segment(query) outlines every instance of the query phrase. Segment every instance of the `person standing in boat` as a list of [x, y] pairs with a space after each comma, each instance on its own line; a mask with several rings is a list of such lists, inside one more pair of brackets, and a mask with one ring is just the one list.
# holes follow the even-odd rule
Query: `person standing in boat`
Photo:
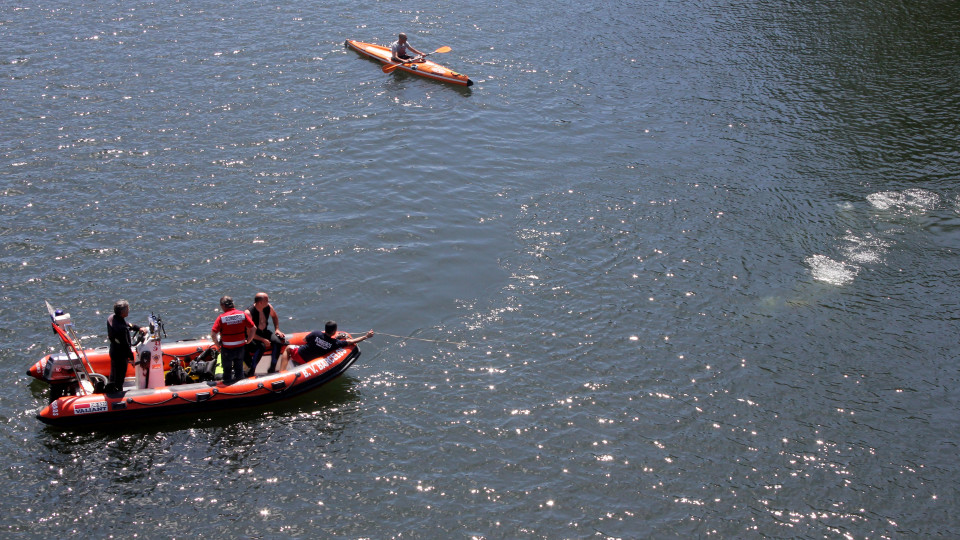
[[[248, 345], [247, 350], [250, 360], [250, 370], [246, 376], [254, 376], [259, 362], [268, 347], [271, 351], [271, 363], [267, 373], [275, 373], [282, 346], [285, 342], [285, 334], [279, 330], [279, 319], [275, 309], [269, 302], [268, 293], [260, 292], [255, 295], [254, 304], [247, 309], [246, 313], [254, 321], [255, 331], [252, 342]], [[274, 330], [270, 331], [268, 327], [271, 319], [273, 323]]]
[[280, 371], [285, 371], [290, 360], [297, 365], [301, 365], [319, 357], [333, 350], [366, 340], [375, 334], [372, 329], [360, 337], [347, 339], [337, 339], [337, 333], [338, 327], [336, 322], [327, 320], [324, 331], [317, 330], [310, 333], [305, 337], [305, 344], [299, 347], [293, 346], [288, 346], [281, 356]]
[[391, 60], [395, 62], [425, 61], [421, 58], [418, 59], [409, 55], [409, 51], [421, 57], [425, 55], [426, 54], [418, 50], [408, 43], [406, 33], [400, 33], [397, 40], [390, 45], [391, 53]]
[[246, 347], [252, 340], [254, 333], [255, 326], [251, 317], [244, 312], [236, 309], [232, 297], [223, 295], [220, 300], [220, 306], [223, 312], [217, 318], [212, 327], [212, 338], [214, 342], [219, 344], [223, 369], [223, 383], [228, 384], [244, 378], [243, 367], [243, 361]]
[[113, 314], [107, 318], [107, 329], [109, 344], [109, 354], [111, 367], [108, 383], [104, 391], [111, 392], [118, 392], [122, 390], [124, 380], [126, 376], [128, 366], [135, 358], [132, 348], [132, 344], [130, 332], [145, 333], [147, 330], [126, 322], [126, 318], [129, 314], [129, 303], [122, 299], [115, 302], [113, 309]]

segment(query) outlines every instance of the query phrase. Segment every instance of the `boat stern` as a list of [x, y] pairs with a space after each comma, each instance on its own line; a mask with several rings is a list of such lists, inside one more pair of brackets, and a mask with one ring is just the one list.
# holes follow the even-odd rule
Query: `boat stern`
[[66, 383], [76, 379], [71, 367], [71, 360], [63, 353], [56, 353], [45, 356], [28, 368], [27, 375], [51, 384], [60, 383]]
[[51, 355], [46, 355], [34, 364], [27, 369], [26, 374], [31, 377], [42, 380], [46, 364], [50, 359]]

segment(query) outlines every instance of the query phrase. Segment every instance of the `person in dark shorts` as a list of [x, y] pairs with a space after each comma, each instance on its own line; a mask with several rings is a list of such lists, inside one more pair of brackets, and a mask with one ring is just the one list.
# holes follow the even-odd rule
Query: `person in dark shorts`
[[366, 340], [375, 334], [371, 329], [363, 335], [356, 338], [338, 339], [337, 334], [338, 327], [336, 322], [327, 320], [324, 331], [315, 330], [306, 336], [304, 345], [299, 347], [289, 346], [284, 350], [280, 360], [280, 372], [285, 371], [290, 360], [298, 366], [321, 356], [333, 350]]

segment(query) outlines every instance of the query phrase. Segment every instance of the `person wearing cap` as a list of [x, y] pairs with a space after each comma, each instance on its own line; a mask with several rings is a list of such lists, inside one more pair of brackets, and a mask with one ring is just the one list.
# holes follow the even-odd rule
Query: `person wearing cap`
[[[268, 347], [271, 351], [271, 363], [267, 373], [275, 373], [285, 335], [279, 328], [279, 318], [274, 307], [270, 304], [268, 294], [264, 292], [259, 292], [255, 296], [253, 305], [246, 310], [246, 314], [250, 316], [255, 325], [255, 332], [253, 339], [247, 347], [251, 367], [246, 376], [255, 376], [256, 367]], [[272, 319], [274, 330], [269, 330], [269, 323]]]
[[310, 333], [305, 337], [305, 344], [299, 347], [293, 346], [288, 346], [281, 355], [280, 366], [280, 372], [285, 371], [290, 360], [297, 365], [301, 365], [317, 358], [333, 350], [363, 341], [375, 335], [372, 329], [357, 338], [338, 339], [337, 322], [327, 320], [324, 331], [317, 330]]
[[246, 313], [235, 308], [233, 300], [230, 296], [223, 296], [220, 300], [220, 306], [223, 312], [216, 319], [212, 327], [212, 338], [214, 342], [219, 344], [223, 369], [223, 381], [226, 385], [243, 378], [243, 362], [246, 345], [252, 341], [255, 329], [255, 325], [251, 317]]
[[423, 59], [410, 56], [409, 51], [421, 57], [425, 54], [415, 48], [407, 41], [407, 37], [405, 33], [400, 33], [397, 40], [390, 45], [391, 53], [391, 60], [394, 62], [407, 62], [414, 61], [423, 62]]
[[111, 368], [107, 386], [105, 392], [118, 392], [122, 390], [128, 366], [135, 358], [132, 348], [130, 332], [146, 333], [146, 329], [126, 322], [126, 318], [129, 314], [129, 303], [122, 299], [115, 302], [113, 309], [113, 314], [107, 318], [107, 331], [109, 343], [109, 354]]

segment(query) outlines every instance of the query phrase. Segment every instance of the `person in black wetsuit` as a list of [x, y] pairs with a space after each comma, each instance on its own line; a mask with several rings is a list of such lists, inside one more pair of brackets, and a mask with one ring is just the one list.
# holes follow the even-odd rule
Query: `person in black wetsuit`
[[343, 340], [337, 338], [337, 323], [333, 321], [327, 321], [323, 332], [316, 330], [306, 336], [304, 345], [299, 347], [288, 346], [281, 355], [280, 372], [285, 371], [289, 360], [298, 365], [311, 361], [332, 350], [344, 347], [350, 344], [361, 342], [373, 336], [374, 332], [370, 330], [362, 336]]
[[[271, 349], [271, 363], [267, 373], [275, 373], [281, 349], [285, 341], [285, 334], [279, 330], [279, 319], [275, 309], [270, 303], [267, 293], [261, 292], [255, 295], [254, 304], [245, 311], [252, 319], [255, 325], [255, 333], [252, 341], [247, 347], [248, 358], [251, 366], [247, 376], [254, 376], [257, 365], [268, 347]], [[270, 331], [268, 327], [272, 319], [274, 330]]]
[[130, 331], [145, 333], [145, 329], [141, 329], [139, 326], [127, 323], [125, 319], [129, 313], [129, 303], [125, 300], [118, 300], [114, 305], [113, 309], [114, 313], [107, 318], [107, 330], [109, 342], [109, 354], [111, 366], [109, 381], [105, 389], [108, 392], [117, 392], [122, 390], [123, 384], [127, 371], [128, 363], [134, 360]]

